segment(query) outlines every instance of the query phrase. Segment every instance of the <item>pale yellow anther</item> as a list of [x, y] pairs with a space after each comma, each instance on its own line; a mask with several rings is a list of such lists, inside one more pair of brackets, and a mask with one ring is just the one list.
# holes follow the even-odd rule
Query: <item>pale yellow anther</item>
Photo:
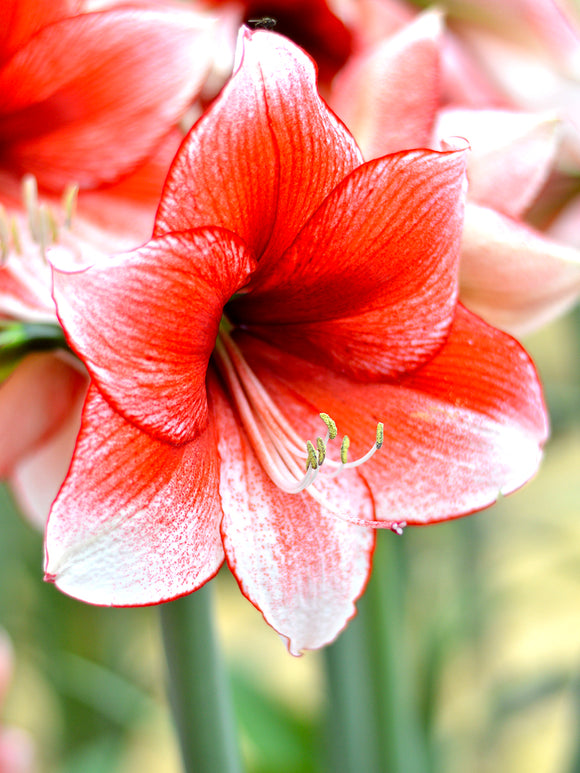
[[326, 457], [326, 445], [322, 438], [317, 437], [316, 441], [318, 454], [318, 464], [319, 466], [323, 464]]
[[4, 207], [0, 203], [0, 261], [3, 263], [6, 259], [8, 255], [10, 246], [10, 227], [7, 213]]
[[384, 439], [384, 425], [381, 421], [377, 424], [376, 435], [376, 447], [378, 451], [382, 447]]
[[342, 440], [340, 453], [341, 463], [346, 465], [348, 456], [348, 450], [350, 445], [350, 441], [349, 437], [345, 435]]
[[71, 228], [72, 220], [76, 212], [76, 208], [79, 189], [79, 185], [70, 185], [65, 190], [63, 196], [62, 203], [65, 215], [65, 228]]
[[28, 218], [29, 231], [34, 241], [42, 243], [41, 225], [39, 216], [38, 197], [38, 191], [36, 179], [33, 175], [28, 174], [24, 176], [22, 182], [23, 198]]
[[53, 215], [46, 205], [43, 204], [38, 207], [38, 237], [37, 241], [39, 242], [42, 254], [44, 254], [47, 246], [56, 241], [57, 235], [57, 225]]
[[11, 219], [10, 227], [12, 242], [13, 247], [15, 252], [20, 255], [22, 254], [22, 246], [19, 233], [18, 226], [15, 218]]
[[315, 471], [318, 467], [318, 459], [316, 451], [311, 441], [307, 441], [306, 443], [307, 453], [307, 457], [306, 468], [307, 472], [311, 467]]
[[337, 434], [337, 429], [336, 424], [333, 420], [328, 414], [324, 413], [319, 413], [320, 417], [327, 427], [329, 439], [332, 440], [336, 438]]

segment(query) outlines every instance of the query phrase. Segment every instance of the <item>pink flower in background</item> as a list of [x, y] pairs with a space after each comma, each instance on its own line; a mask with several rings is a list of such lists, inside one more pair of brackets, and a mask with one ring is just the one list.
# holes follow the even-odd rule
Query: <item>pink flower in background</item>
[[230, 83], [185, 140], [171, 169], [158, 210], [153, 239], [138, 250], [98, 260], [80, 273], [63, 266], [65, 251], [55, 250], [54, 296], [66, 336], [93, 378], [71, 468], [52, 510], [47, 529], [47, 577], [68, 594], [96, 604], [133, 605], [156, 603], [196, 590], [217, 572], [225, 557], [243, 592], [296, 652], [328, 644], [346, 624], [369, 576], [376, 526], [400, 530], [402, 523], [423, 524], [459, 516], [486, 506], [522, 485], [536, 471], [546, 433], [546, 416], [534, 367], [520, 345], [457, 305], [457, 273], [463, 213], [466, 153], [461, 149], [402, 152], [364, 163], [356, 142], [318, 97], [312, 61], [286, 39], [270, 32], [243, 31], [241, 61]]
[[441, 5], [447, 9], [459, 66], [477, 73], [481, 89], [465, 88], [459, 69], [452, 66], [447, 69], [447, 98], [452, 103], [475, 107], [494, 107], [553, 112], [563, 121], [563, 137], [561, 162], [578, 170], [580, 163], [580, 21], [575, 3], [564, 0], [447, 0]]
[[[35, 755], [32, 740], [26, 732], [18, 728], [1, 726], [0, 731], [0, 773], [31, 773], [35, 768], [34, 759]], [[5, 633], [0, 628], [0, 710], [3, 704], [12, 675], [13, 667], [13, 654], [11, 642]]]
[[[570, 224], [565, 229], [557, 222], [543, 232], [525, 221], [528, 210], [546, 197], [544, 188], [557, 160], [560, 124], [556, 114], [522, 112], [483, 101], [482, 75], [464, 69], [450, 56], [456, 43], [444, 29], [441, 13], [433, 10], [407, 21], [387, 19], [380, 34], [381, 25], [374, 20], [372, 41], [350, 60], [334, 81], [329, 102], [356, 137], [367, 159], [405, 148], [438, 146], [448, 136], [466, 137], [472, 147], [468, 164], [469, 193], [462, 239], [460, 270], [460, 299], [491, 323], [518, 335], [538, 327], [572, 306], [580, 291], [580, 253], [577, 242], [569, 241]], [[449, 83], [461, 81], [467, 94], [471, 85], [477, 106], [448, 106]]]

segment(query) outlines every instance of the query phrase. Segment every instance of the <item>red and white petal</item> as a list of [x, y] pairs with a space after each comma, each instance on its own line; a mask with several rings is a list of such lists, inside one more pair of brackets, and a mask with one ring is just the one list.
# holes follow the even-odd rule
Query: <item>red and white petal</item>
[[546, 179], [556, 155], [559, 125], [554, 115], [496, 110], [449, 109], [439, 113], [435, 133], [437, 137], [461, 136], [468, 140], [471, 150], [468, 161], [469, 195], [471, 200], [498, 210], [509, 216], [516, 217], [522, 214], [535, 198]]
[[66, 422], [77, 401], [83, 397], [86, 387], [86, 375], [70, 363], [67, 357], [46, 352], [29, 354], [0, 387], [0, 477], [7, 478], [23, 459], [57, 433]]
[[[507, 494], [521, 486], [536, 472], [541, 456], [541, 447], [547, 435], [547, 418], [537, 374], [529, 358], [516, 340], [489, 326], [460, 306], [448, 340], [437, 355], [415, 373], [389, 383], [359, 383], [246, 336], [236, 338], [248, 363], [283, 412], [296, 401], [310, 408], [313, 418], [320, 412], [328, 413], [335, 421], [340, 435], [347, 434], [351, 440], [349, 460], [360, 458], [374, 444], [377, 422], [384, 422], [384, 445], [370, 460], [355, 469], [372, 490], [376, 518], [387, 525], [403, 521], [416, 525], [464, 515], [492, 504], [500, 494]], [[339, 459], [339, 440], [327, 445], [327, 458]]]
[[437, 11], [430, 11], [420, 16], [392, 37], [388, 38], [371, 50], [351, 58], [346, 66], [334, 80], [329, 104], [348, 126], [367, 160], [409, 148], [428, 146], [439, 101], [439, 39], [441, 32], [441, 14]]
[[219, 225], [237, 233], [258, 256], [266, 249], [275, 257], [292, 242], [303, 223], [344, 176], [361, 163], [362, 157], [352, 137], [328, 109], [317, 93], [313, 62], [289, 40], [272, 32], [243, 30], [240, 39], [243, 46], [239, 68], [216, 101], [194, 127], [182, 146], [170, 171], [157, 216], [156, 234], [200, 226]]
[[260, 263], [252, 281], [252, 292], [233, 301], [231, 319], [237, 319], [258, 335], [283, 349], [357, 377], [374, 379], [394, 375], [419, 365], [441, 345], [452, 321], [457, 295], [457, 276], [465, 184], [465, 152], [414, 151], [385, 157], [362, 165], [331, 193], [275, 267], [264, 271]]
[[356, 475], [349, 476], [321, 492], [329, 507], [320, 506], [308, 493], [286, 494], [274, 486], [258, 462], [246, 437], [216, 381], [210, 386], [217, 428], [220, 460], [220, 492], [224, 516], [222, 529], [227, 560], [245, 595], [263, 614], [267, 622], [287, 640], [289, 651], [296, 656], [303, 650], [321, 647], [333, 640], [355, 613], [354, 602], [362, 593], [370, 572], [375, 536], [372, 529], [347, 523], [336, 516], [329, 508], [367, 520], [372, 518], [372, 501], [368, 489]]
[[252, 262], [240, 240], [220, 229], [199, 229], [188, 233], [171, 234], [152, 241], [134, 252], [102, 259], [85, 271], [70, 274], [54, 269], [54, 295], [60, 319], [70, 341], [102, 391], [123, 416], [160, 439], [179, 444], [191, 440], [203, 430], [207, 421], [207, 409], [205, 380], [208, 361], [214, 346], [224, 304], [247, 280]]
[[3, 149], [3, 163], [18, 172], [26, 171], [36, 175], [41, 185], [60, 190], [73, 181], [83, 187], [92, 187], [115, 180], [129, 172], [148, 155], [179, 118], [202, 85], [211, 63], [211, 35], [206, 17], [186, 10], [170, 9], [114, 8], [103, 12], [76, 15], [43, 28], [18, 50], [0, 71], [0, 133]]
[[49, 516], [46, 537], [46, 577], [64, 592], [86, 602], [103, 605], [128, 606], [151, 604], [170, 599], [196, 590], [215, 574], [223, 561], [223, 551], [219, 528], [221, 517], [218, 488], [218, 463], [213, 426], [209, 425], [192, 443], [176, 448], [153, 439], [127, 422], [92, 387], [85, 406], [82, 427], [69, 473]]
[[490, 209], [469, 203], [466, 208], [460, 267], [460, 298], [467, 306], [492, 324], [519, 336], [539, 327], [565, 311], [576, 301], [580, 292], [580, 251], [547, 238], [522, 223], [512, 220]]

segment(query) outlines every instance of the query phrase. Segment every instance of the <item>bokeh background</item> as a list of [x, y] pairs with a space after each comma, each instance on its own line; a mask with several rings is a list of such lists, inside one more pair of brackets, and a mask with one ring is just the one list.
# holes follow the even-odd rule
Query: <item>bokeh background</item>
[[[527, 487], [480, 514], [445, 524], [407, 530], [402, 537], [382, 535], [394, 543], [398, 567], [398, 590], [401, 614], [400, 657], [429, 757], [429, 773], [576, 773], [580, 768], [580, 314], [577, 310], [525, 340], [543, 379], [553, 430], [539, 475]], [[176, 773], [182, 769], [165, 696], [164, 662], [157, 609], [97, 609], [67, 598], [42, 580], [42, 536], [18, 514], [7, 490], [0, 491], [0, 625], [8, 631], [15, 648], [15, 672], [2, 712], [2, 725], [16, 725], [30, 732], [36, 748], [38, 773]], [[217, 577], [219, 637], [227, 657], [247, 768], [250, 773], [310, 773], [333, 770], [326, 761], [325, 718], [329, 703], [323, 654], [314, 652], [293, 659], [256, 610], [242, 597], [227, 571]]]

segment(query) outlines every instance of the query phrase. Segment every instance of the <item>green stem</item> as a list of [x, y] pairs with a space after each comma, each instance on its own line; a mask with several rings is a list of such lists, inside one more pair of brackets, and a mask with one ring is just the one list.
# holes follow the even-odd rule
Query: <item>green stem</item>
[[213, 621], [213, 581], [192, 594], [160, 606], [163, 639], [169, 674], [169, 696], [180, 742], [185, 773], [241, 773], [242, 769], [225, 668], [216, 639]]
[[390, 533], [379, 533], [372, 575], [364, 595], [358, 604], [358, 614], [341, 636], [326, 652], [330, 699], [332, 770], [342, 773], [423, 773], [429, 770], [425, 740], [418, 718], [418, 711], [411, 684], [401, 605], [403, 592], [399, 551], [396, 537]]

